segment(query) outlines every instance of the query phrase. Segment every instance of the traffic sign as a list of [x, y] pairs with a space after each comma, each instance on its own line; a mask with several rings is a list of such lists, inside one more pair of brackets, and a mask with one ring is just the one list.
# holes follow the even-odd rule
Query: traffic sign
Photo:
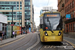
[[11, 24], [11, 26], [14, 26], [14, 24]]

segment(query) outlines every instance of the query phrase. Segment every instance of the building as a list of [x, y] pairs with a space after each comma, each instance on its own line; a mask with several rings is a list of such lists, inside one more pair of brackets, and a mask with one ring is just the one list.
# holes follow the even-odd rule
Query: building
[[60, 12], [63, 20], [62, 19], [63, 23], [63, 29], [65, 29], [65, 0], [58, 0], [58, 12]]
[[32, 31], [34, 31], [34, 24], [35, 26], [34, 19], [34, 6], [32, 4], [32, 21], [31, 19], [32, 23], [31, 21], [32, 27]]
[[45, 8], [44, 6], [42, 10], [41, 8], [40, 14], [44, 13], [45, 12], [57, 12], [57, 9], [52, 9], [52, 7], [46, 6]]
[[69, 15], [67, 14], [71, 15], [67, 17], [71, 17], [69, 18], [66, 17], [65, 22], [65, 32], [71, 34], [75, 35], [73, 34], [75, 34], [75, 0], [65, 0], [65, 15]]
[[6, 29], [7, 24], [7, 16], [6, 16], [2, 14], [0, 14], [0, 31], [8, 31], [6, 30], [7, 28]]
[[[30, 27], [32, 27], [32, 11], [33, 13], [32, 8], [32, 0], [0, 0], [0, 13], [5, 14], [3, 15], [7, 15], [8, 23], [9, 24], [11, 24], [12, 22], [12, 7], [13, 5], [13, 24], [19, 26], [21, 26], [21, 17], [22, 19], [22, 27], [26, 28], [25, 27], [28, 29]], [[33, 20], [34, 20], [34, 19], [33, 18]]]

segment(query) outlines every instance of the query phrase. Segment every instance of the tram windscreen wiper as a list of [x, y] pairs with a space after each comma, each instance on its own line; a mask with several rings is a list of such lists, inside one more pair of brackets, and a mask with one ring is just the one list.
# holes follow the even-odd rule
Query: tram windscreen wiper
[[[47, 23], [48, 21], [51, 28], [51, 24], [48, 17], [47, 18]], [[50, 29], [50, 30], [52, 33], [54, 32]]]

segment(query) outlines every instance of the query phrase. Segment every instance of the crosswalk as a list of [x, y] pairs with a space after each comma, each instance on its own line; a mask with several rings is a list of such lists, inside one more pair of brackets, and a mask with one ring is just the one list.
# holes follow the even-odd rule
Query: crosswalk
[[73, 46], [71, 46], [67, 43], [62, 43], [64, 44], [60, 46], [56, 46], [50, 45], [52, 46], [48, 45], [43, 46], [44, 49], [54, 48], [58, 48], [67, 49], [73, 49]]

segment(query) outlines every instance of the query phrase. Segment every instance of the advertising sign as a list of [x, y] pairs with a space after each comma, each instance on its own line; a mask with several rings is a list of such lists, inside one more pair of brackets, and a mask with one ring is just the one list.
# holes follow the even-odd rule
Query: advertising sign
[[71, 19], [71, 14], [66, 14], [66, 19]]
[[16, 31], [17, 35], [21, 34], [21, 27], [17, 26], [13, 26], [13, 31]]

